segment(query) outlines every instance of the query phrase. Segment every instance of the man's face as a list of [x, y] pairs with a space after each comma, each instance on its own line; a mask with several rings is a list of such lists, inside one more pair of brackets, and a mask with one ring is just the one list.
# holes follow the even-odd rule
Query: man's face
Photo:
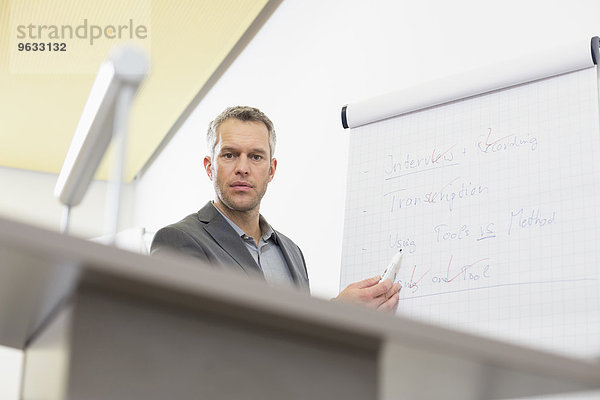
[[217, 143], [215, 147], [213, 159], [208, 156], [204, 158], [204, 166], [209, 177], [213, 182], [217, 198], [217, 202], [232, 210], [244, 212], [251, 211], [259, 211], [260, 202], [266, 191], [268, 184], [273, 178], [275, 172], [277, 161], [270, 158], [269, 135], [267, 127], [261, 122], [246, 122], [231, 118], [222, 123], [217, 130]]

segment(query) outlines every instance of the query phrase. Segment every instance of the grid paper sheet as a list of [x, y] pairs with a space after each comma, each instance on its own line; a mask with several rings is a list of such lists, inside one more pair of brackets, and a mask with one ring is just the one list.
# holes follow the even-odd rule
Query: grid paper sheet
[[405, 255], [397, 279], [403, 284], [397, 314], [574, 356], [600, 357], [600, 236], [600, 134], [597, 72], [594, 67], [411, 113], [351, 130], [341, 281], [341, 287], [380, 273], [400, 247]]

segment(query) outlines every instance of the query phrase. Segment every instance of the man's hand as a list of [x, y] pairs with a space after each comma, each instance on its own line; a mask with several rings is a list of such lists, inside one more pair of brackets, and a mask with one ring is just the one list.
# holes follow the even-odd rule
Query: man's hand
[[353, 283], [347, 286], [333, 301], [337, 301], [360, 304], [380, 310], [386, 311], [395, 312], [398, 304], [399, 298], [398, 294], [401, 288], [401, 283], [393, 284], [390, 279], [380, 282], [381, 276], [376, 276], [359, 282]]

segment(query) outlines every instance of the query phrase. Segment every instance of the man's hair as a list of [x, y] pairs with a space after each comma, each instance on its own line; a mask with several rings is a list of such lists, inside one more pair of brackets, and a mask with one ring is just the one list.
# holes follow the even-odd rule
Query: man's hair
[[211, 157], [214, 157], [214, 153], [218, 138], [217, 134], [217, 130], [222, 123], [229, 119], [235, 119], [246, 122], [263, 122], [268, 129], [269, 135], [270, 159], [274, 155], [276, 143], [276, 135], [272, 121], [262, 112], [256, 108], [245, 106], [235, 106], [228, 108], [215, 118], [209, 125], [207, 136], [207, 142]]

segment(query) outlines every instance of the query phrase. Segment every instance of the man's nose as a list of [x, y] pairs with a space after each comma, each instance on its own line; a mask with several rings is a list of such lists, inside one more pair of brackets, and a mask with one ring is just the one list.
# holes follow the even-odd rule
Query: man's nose
[[236, 170], [235, 172], [240, 174], [247, 175], [249, 172], [249, 162], [248, 157], [244, 155], [240, 155], [237, 160], [236, 165]]

